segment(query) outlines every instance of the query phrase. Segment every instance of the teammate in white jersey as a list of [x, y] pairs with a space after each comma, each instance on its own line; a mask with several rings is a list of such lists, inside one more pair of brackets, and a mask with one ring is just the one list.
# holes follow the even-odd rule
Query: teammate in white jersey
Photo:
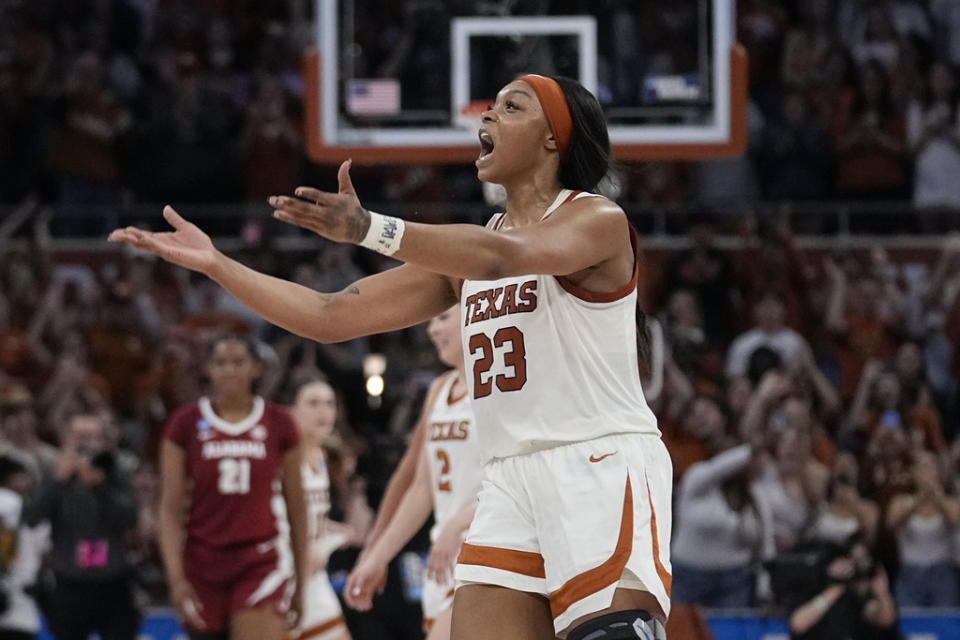
[[301, 385], [297, 391], [291, 412], [300, 431], [303, 453], [302, 477], [307, 514], [308, 544], [308, 574], [304, 581], [303, 614], [292, 637], [298, 640], [351, 640], [336, 594], [330, 583], [326, 568], [328, 556], [348, 539], [349, 533], [346, 526], [328, 518], [331, 506], [330, 495], [330, 482], [322, 443], [332, 434], [336, 420], [337, 404], [335, 392], [329, 384], [321, 380], [314, 380]]
[[565, 637], [570, 640], [662, 637], [669, 610], [671, 463], [639, 388], [634, 310], [638, 273], [636, 241], [623, 210], [600, 196], [571, 198], [569, 191], [593, 191], [609, 169], [609, 140], [601, 106], [585, 88], [569, 79], [527, 75], [508, 83], [482, 117], [477, 167], [480, 180], [504, 187], [507, 209], [496, 226], [419, 224], [364, 210], [349, 177], [350, 160], [340, 165], [337, 194], [300, 186], [293, 196], [270, 197], [275, 217], [339, 242], [352, 242], [407, 264], [363, 279], [335, 294], [323, 294], [253, 271], [219, 253], [204, 233], [168, 207], [163, 214], [176, 231], [154, 234], [133, 228], [114, 231], [111, 237], [207, 274], [268, 321], [325, 343], [401, 328], [425, 321], [460, 300], [467, 379], [486, 463], [478, 510], [459, 559], [451, 638], [458, 640]]
[[428, 332], [443, 363], [454, 368], [436, 379], [429, 388], [417, 427], [426, 430], [414, 478], [382, 534], [358, 562], [347, 581], [344, 594], [348, 604], [363, 611], [371, 608], [373, 596], [386, 574], [388, 564], [422, 526], [433, 510], [434, 524], [430, 533], [431, 545], [422, 597], [423, 616], [428, 640], [446, 640], [450, 638], [451, 607], [454, 593], [453, 568], [465, 533], [473, 518], [482, 478], [481, 453], [465, 380], [463, 355], [460, 339], [460, 316], [458, 307], [453, 307], [430, 321]]

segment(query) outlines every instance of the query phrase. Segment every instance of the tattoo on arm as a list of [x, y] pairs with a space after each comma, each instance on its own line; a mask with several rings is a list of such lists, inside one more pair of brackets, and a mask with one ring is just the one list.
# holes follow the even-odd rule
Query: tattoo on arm
[[358, 205], [357, 205], [354, 210], [343, 218], [346, 229], [346, 234], [350, 242], [355, 243], [360, 243], [364, 238], [370, 226], [370, 213]]

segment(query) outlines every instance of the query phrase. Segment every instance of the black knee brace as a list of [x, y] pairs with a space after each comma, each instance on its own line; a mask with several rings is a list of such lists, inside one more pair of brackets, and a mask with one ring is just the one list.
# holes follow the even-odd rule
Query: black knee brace
[[646, 611], [637, 609], [618, 611], [593, 618], [583, 623], [570, 631], [567, 636], [567, 640], [666, 640], [666, 634], [664, 626]]

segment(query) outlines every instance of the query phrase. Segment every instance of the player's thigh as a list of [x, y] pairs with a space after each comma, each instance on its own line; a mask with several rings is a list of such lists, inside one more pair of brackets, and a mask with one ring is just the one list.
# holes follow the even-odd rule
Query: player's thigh
[[230, 640], [286, 640], [287, 632], [284, 619], [279, 615], [273, 606], [266, 605], [259, 607], [239, 610], [232, 613], [230, 619]]
[[505, 638], [514, 638], [526, 640], [552, 640], [556, 637], [549, 603], [544, 596], [498, 586], [482, 584], [471, 584], [460, 587], [456, 592], [452, 609], [451, 640], [501, 640]]

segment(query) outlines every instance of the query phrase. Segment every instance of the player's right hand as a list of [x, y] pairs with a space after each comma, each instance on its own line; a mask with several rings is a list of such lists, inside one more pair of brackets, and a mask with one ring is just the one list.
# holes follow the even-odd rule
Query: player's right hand
[[149, 232], [131, 226], [113, 231], [107, 239], [112, 242], [123, 242], [132, 246], [155, 254], [167, 261], [203, 273], [208, 273], [216, 260], [217, 252], [208, 236], [196, 226], [182, 218], [171, 206], [165, 206], [163, 213], [164, 218], [174, 228], [174, 232]]
[[360, 559], [348, 577], [343, 593], [345, 600], [349, 606], [359, 611], [367, 611], [371, 609], [373, 596], [377, 593], [381, 592], [386, 581], [387, 571], [387, 564], [379, 563], [368, 557]]
[[180, 580], [172, 581], [170, 585], [171, 599], [175, 606], [182, 621], [188, 626], [194, 629], [203, 630], [207, 627], [202, 615], [203, 607], [192, 586], [185, 578]]

